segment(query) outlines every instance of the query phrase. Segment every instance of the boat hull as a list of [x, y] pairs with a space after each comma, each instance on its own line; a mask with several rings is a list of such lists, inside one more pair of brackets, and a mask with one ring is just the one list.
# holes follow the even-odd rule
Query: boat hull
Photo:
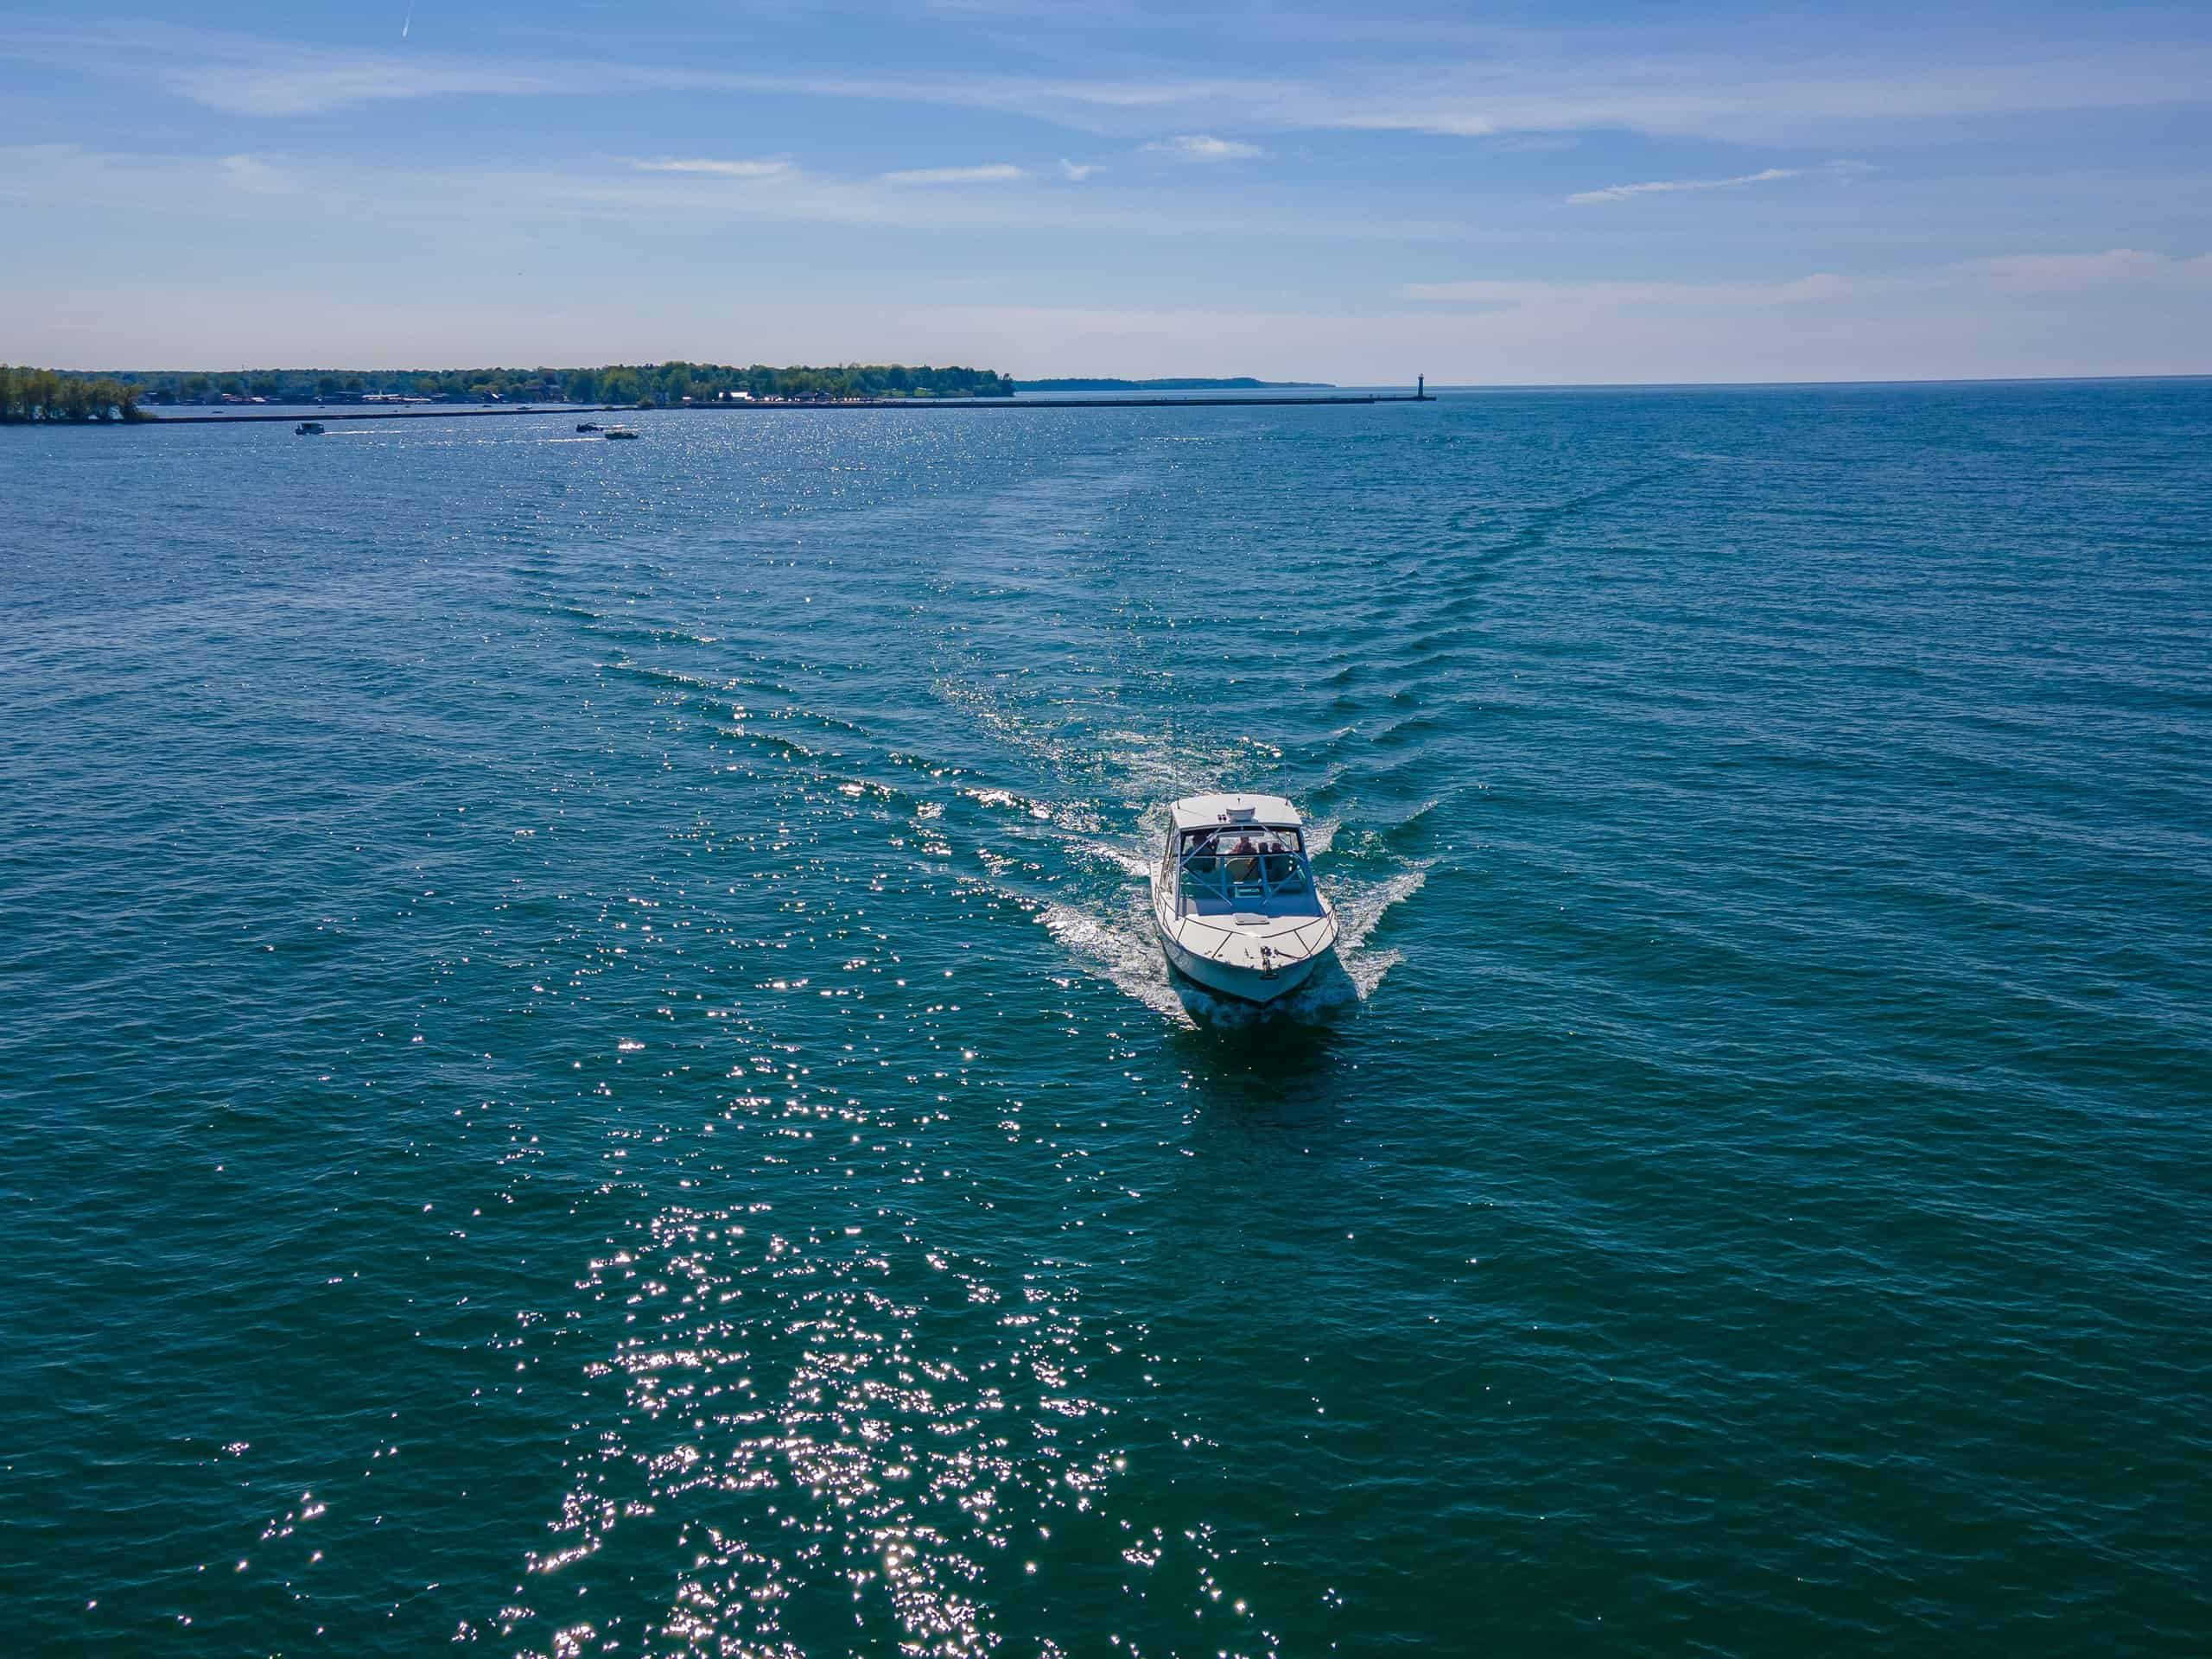
[[1174, 937], [1154, 913], [1155, 931], [1170, 968], [1206, 991], [1262, 1007], [1289, 995], [1305, 982], [1333, 944], [1313, 955], [1285, 962], [1268, 971], [1219, 962], [1189, 950]]

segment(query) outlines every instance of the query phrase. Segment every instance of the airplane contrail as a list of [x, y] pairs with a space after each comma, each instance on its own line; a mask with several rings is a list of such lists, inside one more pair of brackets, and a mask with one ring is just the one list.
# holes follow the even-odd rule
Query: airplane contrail
[[407, 39], [411, 25], [413, 5], [411, 0], [403, 23], [402, 36], [403, 40]]

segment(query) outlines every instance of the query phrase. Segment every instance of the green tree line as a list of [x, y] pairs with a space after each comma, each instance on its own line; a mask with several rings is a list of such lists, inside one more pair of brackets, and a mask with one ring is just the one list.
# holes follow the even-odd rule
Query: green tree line
[[150, 402], [162, 404], [218, 402], [226, 395], [292, 404], [354, 401], [369, 395], [424, 397], [454, 401], [563, 402], [674, 406], [689, 397], [695, 403], [718, 401], [727, 393], [746, 392], [755, 397], [991, 397], [1013, 396], [1014, 382], [993, 370], [895, 365], [772, 367], [673, 362], [569, 368], [377, 371], [266, 370], [221, 374], [152, 372], [135, 375]]
[[73, 422], [145, 418], [137, 407], [140, 390], [117, 378], [0, 364], [0, 423], [16, 423], [42, 420]]

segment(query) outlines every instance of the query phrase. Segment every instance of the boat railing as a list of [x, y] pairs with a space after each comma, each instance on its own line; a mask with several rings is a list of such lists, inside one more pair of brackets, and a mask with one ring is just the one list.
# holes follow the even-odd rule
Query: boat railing
[[1243, 900], [1268, 901], [1279, 897], [1304, 896], [1313, 892], [1310, 868], [1301, 849], [1276, 847], [1244, 852], [1220, 849], [1211, 842], [1199, 842], [1183, 855], [1178, 865], [1184, 891], [1193, 898], [1212, 898], [1224, 902]]

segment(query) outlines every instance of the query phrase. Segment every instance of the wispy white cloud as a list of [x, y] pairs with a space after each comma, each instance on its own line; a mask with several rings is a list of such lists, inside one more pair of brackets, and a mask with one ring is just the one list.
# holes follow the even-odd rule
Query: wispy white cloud
[[1659, 181], [1617, 185], [1572, 194], [1565, 199], [1571, 205], [1591, 205], [1624, 200], [1644, 195], [1726, 189], [1800, 178], [1815, 172], [1845, 182], [1872, 169], [1866, 162], [1839, 160], [1818, 168], [1770, 168], [1751, 173], [1716, 179]]
[[1571, 204], [1586, 205], [1623, 200], [1646, 194], [1703, 191], [1728, 188], [1802, 177], [1803, 169], [1771, 168], [1753, 173], [1719, 179], [1659, 181], [1611, 186], [1573, 194], [1565, 198]]
[[742, 179], [760, 179], [787, 176], [796, 169], [789, 156], [748, 159], [677, 158], [632, 159], [631, 167], [644, 172], [718, 175]]
[[678, 61], [474, 59], [424, 53], [328, 49], [172, 25], [81, 25], [11, 20], [0, 54], [154, 85], [226, 113], [279, 118], [403, 99], [461, 96], [605, 95], [615, 90], [766, 93], [1006, 111], [1090, 132], [1220, 123], [1261, 130], [1399, 130], [1459, 137], [1618, 130], [1761, 140], [1904, 123], [2097, 108], [2146, 108], [2203, 102], [2212, 78], [2212, 46], [2201, 40], [2094, 37], [2082, 43], [1999, 38], [1949, 54], [1843, 43], [1808, 60], [1735, 51], [1624, 56], [1572, 29], [1518, 35], [1503, 52], [1475, 47], [1396, 63], [1375, 60], [1325, 76], [1047, 76], [993, 73], [914, 78], [748, 73]]
[[1081, 164], [1063, 158], [1058, 164], [1061, 176], [1071, 182], [1081, 182], [1104, 170], [1099, 164]]
[[1239, 113], [1243, 124], [1407, 131], [1450, 137], [1608, 130], [1754, 142], [1861, 133], [1877, 125], [1888, 136], [1904, 124], [2091, 109], [2152, 108], [2200, 103], [2212, 68], [2212, 50], [2198, 41], [2090, 47], [2074, 51], [1993, 41], [1985, 52], [1905, 57], [1839, 51], [1809, 71], [1796, 60], [1763, 61], [1748, 52], [1638, 60], [1575, 54], [1566, 38], [1524, 60], [1408, 67], [1387, 89], [1351, 81], [1303, 91], [1295, 106]]
[[[710, 175], [640, 170], [625, 157], [524, 168], [364, 164], [324, 158], [272, 157], [287, 195], [244, 188], [238, 170], [216, 156], [101, 151], [65, 144], [0, 145], [0, 196], [67, 213], [121, 212], [138, 218], [142, 239], [181, 232], [197, 242], [214, 219], [292, 241], [310, 216], [335, 240], [353, 234], [404, 235], [431, 245], [442, 236], [477, 234], [486, 223], [571, 232], [591, 219], [639, 227], [677, 227], [687, 238], [786, 223], [862, 226], [899, 230], [921, 238], [984, 226], [1069, 246], [1071, 237], [1159, 238], [1223, 244], [1414, 242], [1459, 241], [1462, 229], [1449, 220], [1332, 213], [1224, 212], [1219, 203], [1179, 204], [1174, 192], [1052, 188], [1039, 178], [972, 188], [931, 188], [815, 174], [796, 165], [787, 173], [743, 181]], [[0, 336], [13, 315], [0, 306]], [[0, 276], [0, 295], [15, 297]]]
[[1406, 284], [1400, 291], [1402, 297], [1417, 302], [1471, 304], [1496, 307], [1638, 308], [1759, 304], [1796, 304], [1838, 299], [1870, 291], [1870, 284], [1827, 272], [1784, 281], [1755, 282], [1473, 280]]
[[219, 164], [227, 177], [239, 188], [259, 192], [266, 192], [288, 188], [289, 181], [281, 169], [260, 157], [248, 154], [235, 154], [221, 157]]
[[517, 67], [429, 55], [327, 52], [220, 40], [200, 42], [179, 58], [144, 58], [137, 67], [191, 100], [226, 113], [260, 117], [289, 117], [390, 101], [451, 96], [529, 96], [588, 91], [588, 77], [569, 67]]
[[1258, 145], [1207, 135], [1179, 135], [1173, 138], [1148, 143], [1142, 146], [1143, 152], [1183, 162], [1203, 163], [1217, 163], [1259, 157], [1265, 153]]
[[894, 170], [880, 175], [884, 182], [902, 186], [939, 186], [1018, 181], [1028, 176], [1022, 168], [1007, 162], [979, 165]]

